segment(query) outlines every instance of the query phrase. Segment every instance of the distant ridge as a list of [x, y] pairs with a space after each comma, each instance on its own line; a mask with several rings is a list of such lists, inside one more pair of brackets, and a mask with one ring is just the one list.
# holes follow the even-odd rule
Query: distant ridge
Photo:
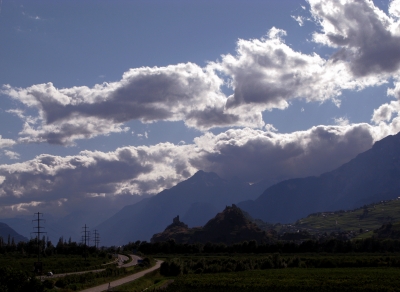
[[202, 226], [220, 210], [229, 205], [248, 199], [252, 199], [257, 197], [261, 193], [259, 184], [250, 185], [237, 179], [229, 180], [222, 179], [216, 173], [199, 171], [193, 175], [193, 176], [171, 188], [167, 189], [152, 197], [141, 201], [135, 204], [126, 206], [113, 216], [96, 227], [101, 233], [103, 245], [119, 245], [138, 240], [148, 240], [157, 232], [164, 229], [170, 220], [178, 214], [189, 227]]
[[311, 213], [355, 208], [382, 200], [390, 200], [400, 196], [400, 133], [393, 136], [389, 136], [375, 143], [371, 149], [358, 155], [357, 157], [333, 171], [325, 173], [317, 177], [311, 177], [287, 180], [272, 186], [265, 190], [263, 194], [254, 201], [249, 200], [239, 203], [238, 206], [249, 213], [253, 217], [269, 222], [291, 223]]
[[270, 239], [268, 235], [265, 231], [261, 231], [256, 225], [246, 218], [242, 211], [237, 206], [233, 204], [232, 207], [227, 206], [224, 211], [219, 213], [203, 227], [188, 228], [188, 226], [179, 220], [179, 216], [174, 218], [173, 223], [166, 228], [164, 232], [153, 235], [151, 242], [160, 242], [173, 239], [178, 243], [205, 243], [209, 242], [214, 243], [220, 243], [231, 244], [246, 241], [254, 240], [260, 243], [269, 241]]
[[14, 243], [18, 244], [17, 243], [22, 241], [26, 242], [29, 241], [28, 238], [25, 237], [19, 234], [5, 223], [0, 222], [0, 237], [4, 238], [3, 239], [3, 242], [7, 244], [8, 243], [8, 239], [10, 236], [10, 242], [11, 244], [11, 240], [14, 239]]

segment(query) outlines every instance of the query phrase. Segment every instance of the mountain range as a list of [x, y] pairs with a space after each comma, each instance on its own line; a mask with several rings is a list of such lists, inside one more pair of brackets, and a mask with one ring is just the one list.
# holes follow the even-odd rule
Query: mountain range
[[256, 198], [262, 192], [264, 182], [257, 184], [250, 185], [237, 179], [227, 180], [220, 178], [217, 174], [198, 171], [195, 175], [171, 188], [163, 191], [152, 197], [141, 201], [135, 204], [127, 206], [110, 218], [96, 227], [101, 233], [103, 245], [119, 245], [138, 240], [149, 240], [153, 234], [157, 233], [163, 230], [173, 217], [180, 215], [182, 219], [189, 227], [202, 226], [220, 210], [229, 205], [248, 199]]
[[390, 200], [400, 196], [400, 133], [393, 136], [389, 136], [375, 143], [371, 149], [358, 155], [349, 162], [334, 170], [318, 176], [286, 180], [268, 188], [255, 200], [249, 200], [238, 204], [238, 206], [249, 213], [252, 217], [273, 223], [290, 223], [315, 212], [352, 209], [366, 204], [370, 204], [382, 200]]
[[143, 200], [138, 203], [124, 207], [122, 210], [95, 228], [100, 231], [106, 245], [116, 244], [119, 245], [138, 240], [149, 240], [152, 235], [163, 230], [168, 222], [175, 216], [180, 215], [183, 221], [191, 227], [203, 225], [219, 211], [228, 205], [242, 201], [248, 198], [256, 198], [262, 191], [264, 187], [263, 183], [250, 185], [237, 179], [227, 180], [220, 178], [217, 174], [210, 172], [199, 171], [188, 179], [169, 189], [165, 190], [154, 196], [148, 199]]
[[[153, 235], [162, 231], [169, 224], [170, 220], [178, 215], [187, 224], [189, 228], [203, 226], [221, 210], [230, 205], [234, 204], [254, 217], [270, 223], [291, 223], [312, 213], [352, 209], [383, 200], [390, 200], [400, 196], [400, 133], [393, 136], [389, 136], [375, 143], [371, 149], [362, 153], [347, 163], [332, 171], [316, 176], [286, 180], [271, 186], [267, 182], [267, 178], [263, 181], [251, 185], [238, 179], [223, 179], [216, 174], [199, 171], [191, 177], [171, 188], [133, 204], [127, 205], [110, 217], [101, 223], [97, 223], [93, 220], [90, 227], [97, 230], [101, 236], [101, 244], [106, 246], [126, 244], [130, 241], [143, 240], [149, 240]], [[78, 217], [81, 212], [87, 214], [91, 213], [81, 209], [77, 214], [72, 214], [59, 221], [59, 227], [54, 227], [60, 235], [69, 236], [63, 233], [71, 220], [89, 220], [84, 216]], [[82, 224], [77, 231], [79, 235]], [[92, 214], [96, 214], [96, 210], [92, 210]], [[104, 218], [107, 214], [103, 212]]]
[[312, 213], [345, 209], [351, 209], [382, 200], [389, 200], [400, 196], [400, 133], [393, 136], [389, 136], [375, 143], [373, 147], [335, 170], [317, 176], [287, 180], [268, 187], [264, 191], [260, 191], [260, 185], [251, 185], [235, 180], [224, 180], [214, 173], [198, 172], [194, 176], [170, 189], [166, 190], [151, 198], [126, 207], [97, 227], [109, 241], [107, 243], [121, 244], [139, 239], [147, 240], [154, 234], [162, 231], [171, 219], [177, 215], [181, 216], [183, 222], [187, 223], [189, 227], [202, 226], [220, 210], [226, 205], [235, 204], [253, 217], [272, 223], [291, 223]]

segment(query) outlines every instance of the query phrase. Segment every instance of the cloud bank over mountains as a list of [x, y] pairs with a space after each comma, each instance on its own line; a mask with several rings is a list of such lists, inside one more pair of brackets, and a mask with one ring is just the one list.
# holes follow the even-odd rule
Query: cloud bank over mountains
[[79, 155], [62, 157], [43, 154], [29, 161], [7, 165], [0, 165], [0, 198], [4, 207], [0, 207], [3, 215], [16, 210], [30, 212], [30, 207], [35, 207], [39, 204], [54, 204], [61, 206], [66, 202], [88, 197], [103, 197], [111, 200], [114, 196], [155, 193], [170, 187], [194, 174], [199, 169], [216, 172], [222, 177], [231, 178], [236, 177], [249, 182], [256, 182], [267, 178], [269, 185], [288, 178], [316, 175], [333, 169], [348, 161], [359, 153], [369, 149], [375, 140], [374, 128], [366, 124], [346, 126], [318, 126], [306, 131], [287, 134], [279, 134], [249, 128], [230, 130], [217, 135], [209, 133], [195, 139], [194, 144], [184, 145], [175, 145], [171, 143], [163, 143], [152, 146], [124, 147], [108, 153], [97, 151], [82, 151]]
[[[135, 120], [150, 124], [160, 121], [183, 121], [185, 125], [204, 132], [190, 144], [180, 145], [165, 143], [148, 146], [125, 146], [109, 152], [83, 150], [77, 155], [63, 157], [45, 154], [28, 161], [0, 166], [0, 209], [2, 214], [31, 213], [37, 205], [62, 206], [80, 198], [101, 197], [111, 199], [117, 195], [153, 194], [170, 187], [194, 174], [198, 170], [213, 171], [226, 178], [236, 177], [251, 183], [266, 179], [272, 184], [283, 179], [316, 175], [334, 169], [372, 146], [375, 141], [400, 131], [399, 109], [400, 85], [400, 0], [391, 1], [387, 14], [375, 6], [372, 1], [336, 1], [309, 0], [311, 20], [318, 24], [319, 30], [314, 32], [312, 40], [316, 45], [330, 48], [335, 51], [328, 59], [315, 53], [307, 54], [295, 50], [283, 40], [288, 32], [272, 27], [264, 38], [248, 40], [239, 39], [235, 54], [222, 55], [220, 60], [209, 63], [203, 68], [193, 63], [177, 64], [164, 67], [145, 67], [129, 69], [119, 81], [101, 84], [58, 89], [51, 82], [22, 88], [4, 84], [0, 92], [21, 104], [21, 108], [12, 111], [25, 122], [18, 141], [0, 138], [0, 148], [10, 148], [17, 143], [45, 143], [69, 146], [81, 140], [130, 130], [124, 123]], [[263, 121], [263, 111], [275, 109], [285, 110], [296, 99], [306, 102], [322, 102], [333, 101], [338, 107], [343, 90], [361, 90], [393, 81], [393, 88], [388, 90], [388, 95], [396, 99], [382, 105], [371, 114], [371, 124], [319, 125], [304, 131], [283, 134], [277, 132]], [[218, 134], [211, 133], [209, 129], [235, 127]], [[233, 94], [224, 94], [223, 86], [228, 86]], [[34, 109], [38, 115], [27, 114], [26, 109]], [[18, 158], [18, 154], [8, 150], [8, 154]]]

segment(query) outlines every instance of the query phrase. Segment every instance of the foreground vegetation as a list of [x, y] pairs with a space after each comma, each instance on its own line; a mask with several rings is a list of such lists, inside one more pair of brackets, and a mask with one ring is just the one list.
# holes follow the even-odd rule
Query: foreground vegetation
[[160, 255], [177, 254], [216, 254], [227, 253], [231, 254], [240, 253], [253, 253], [257, 254], [274, 253], [291, 253], [295, 254], [304, 253], [369, 253], [400, 252], [400, 240], [394, 239], [388, 239], [370, 238], [355, 240], [342, 240], [335, 238], [327, 237], [322, 240], [305, 240], [298, 243], [294, 241], [277, 241], [269, 243], [258, 243], [254, 240], [228, 245], [222, 243], [190, 244], [179, 244], [172, 240], [161, 242], [151, 243], [138, 241], [134, 243], [130, 243], [123, 248], [126, 250], [136, 250], [146, 254]]
[[203, 256], [186, 256], [166, 258], [160, 269], [161, 274], [168, 276], [176, 276], [190, 274], [209, 274], [257, 270], [297, 268], [303, 268], [307, 269], [314, 268], [349, 268], [382, 267], [393, 267], [400, 268], [400, 254], [338, 254], [334, 255], [328, 254], [302, 254], [292, 255], [275, 253], [260, 255], [249, 254], [237, 255]]
[[[144, 270], [155, 264], [154, 260], [146, 257], [140, 265], [124, 268], [118, 268], [113, 265], [109, 266], [102, 271], [98, 272], [91, 272], [79, 274], [68, 275], [64, 277], [41, 277], [45, 280], [41, 282], [37, 276], [31, 272], [24, 271], [20, 269], [9, 267], [0, 267], [0, 292], [23, 292], [62, 291], [62, 292], [77, 291], [110, 282]], [[72, 255], [69, 262], [72, 262], [73, 258]]]
[[186, 291], [201, 292], [225, 291], [229, 292], [240, 291], [250, 291], [254, 292], [263, 291], [336, 291], [399, 291], [400, 283], [400, 271], [396, 268], [355, 268], [319, 269], [315, 268], [305, 269], [282, 269], [260, 270], [215, 274], [192, 274], [176, 277], [175, 281], [167, 288], [166, 292], [182, 292]]
[[140, 291], [151, 291], [165, 289], [168, 285], [174, 281], [171, 277], [166, 277], [160, 274], [161, 273], [157, 270], [147, 274], [143, 277], [138, 279], [133, 282], [127, 283], [118, 287], [116, 290], [121, 291], [139, 292]]
[[[104, 263], [112, 261], [105, 253], [101, 253], [97, 254], [93, 254], [88, 256], [86, 260], [82, 255], [53, 255], [40, 258], [40, 260], [43, 264], [43, 273], [45, 274], [50, 271], [56, 274], [101, 269], [105, 269]], [[6, 254], [0, 255], [0, 266], [6, 266], [10, 268], [20, 270], [28, 273], [33, 271], [34, 262], [37, 262], [37, 255], [25, 255], [18, 253], [8, 253]]]

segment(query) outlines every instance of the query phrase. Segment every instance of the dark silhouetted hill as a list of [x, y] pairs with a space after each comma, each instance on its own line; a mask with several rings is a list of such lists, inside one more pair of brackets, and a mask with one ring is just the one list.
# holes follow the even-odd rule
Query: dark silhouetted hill
[[269, 222], [289, 223], [316, 212], [351, 209], [382, 200], [390, 200], [400, 196], [400, 133], [393, 136], [389, 136], [375, 143], [371, 149], [358, 155], [357, 157], [333, 171], [325, 173], [317, 177], [311, 177], [287, 180], [274, 185], [265, 190], [263, 194], [254, 201], [250, 200], [239, 203], [238, 206], [249, 213], [253, 217]]
[[164, 232], [153, 235], [151, 242], [160, 242], [173, 239], [178, 243], [205, 243], [209, 242], [214, 243], [220, 243], [231, 244], [246, 241], [255, 240], [258, 242], [266, 242], [270, 240], [267, 233], [259, 229], [256, 224], [252, 223], [237, 206], [233, 205], [230, 207], [226, 207], [224, 211], [218, 214], [203, 227], [190, 228], [184, 223], [179, 221], [179, 217], [174, 219], [174, 222], [165, 229]]

